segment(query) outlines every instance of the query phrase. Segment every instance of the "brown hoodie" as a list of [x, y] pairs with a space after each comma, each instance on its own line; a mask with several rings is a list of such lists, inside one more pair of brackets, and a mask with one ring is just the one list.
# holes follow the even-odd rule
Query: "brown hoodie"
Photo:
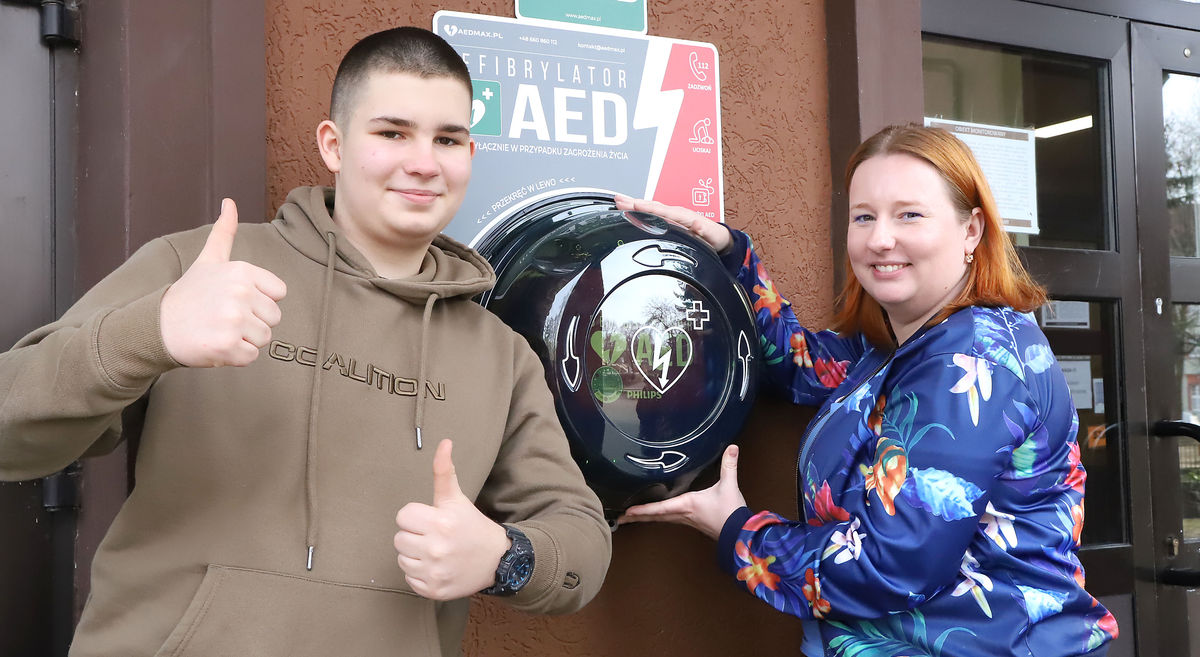
[[208, 236], [208, 226], [153, 240], [90, 291], [58, 321], [31, 333], [0, 358], [0, 479], [20, 480], [49, 474], [83, 455], [108, 451], [122, 439], [122, 410], [139, 408], [141, 428], [134, 489], [102, 542], [94, 562], [92, 588], [70, 653], [75, 657], [177, 655], [317, 656], [458, 655], [468, 601], [436, 603], [417, 596], [407, 585], [392, 546], [395, 512], [408, 501], [432, 502], [432, 449], [441, 438], [453, 438], [456, 472], [464, 493], [492, 518], [521, 526], [535, 547], [535, 574], [511, 604], [529, 612], [559, 613], [577, 610], [598, 591], [607, 568], [612, 543], [597, 499], [586, 487], [558, 424], [540, 363], [523, 339], [469, 299], [495, 280], [489, 265], [473, 251], [443, 236], [433, 242], [417, 275], [400, 281], [380, 278], [331, 220], [332, 189], [294, 189], [272, 223], [240, 225], [231, 257], [269, 269], [289, 286], [272, 342], [248, 368], [181, 368], [163, 348], [158, 313], [162, 293], [195, 259]]

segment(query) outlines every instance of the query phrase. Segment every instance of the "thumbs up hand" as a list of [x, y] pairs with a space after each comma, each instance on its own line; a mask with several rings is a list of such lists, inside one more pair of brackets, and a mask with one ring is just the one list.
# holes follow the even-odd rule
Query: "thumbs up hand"
[[200, 254], [183, 275], [168, 288], [161, 301], [160, 322], [164, 344], [169, 354], [182, 365], [193, 367], [244, 366], [256, 359], [261, 348], [270, 342], [272, 328], [280, 321], [281, 313], [277, 304], [286, 294], [286, 283], [268, 271], [245, 262], [230, 260], [238, 223], [237, 207], [231, 199], [223, 199], [221, 212]]
[[686, 493], [663, 501], [631, 507], [617, 520], [619, 524], [656, 521], [684, 524], [697, 529], [714, 540], [719, 538], [725, 522], [732, 513], [746, 504], [737, 482], [738, 446], [729, 445], [722, 456], [719, 482], [705, 490]]
[[504, 528], [481, 513], [460, 489], [451, 456], [452, 442], [444, 439], [438, 446], [433, 463], [434, 493], [432, 506], [419, 503], [408, 503], [398, 512], [396, 520], [399, 530], [394, 537], [398, 563], [412, 589], [423, 597], [444, 601], [466, 597], [494, 584], [496, 567], [510, 543]]

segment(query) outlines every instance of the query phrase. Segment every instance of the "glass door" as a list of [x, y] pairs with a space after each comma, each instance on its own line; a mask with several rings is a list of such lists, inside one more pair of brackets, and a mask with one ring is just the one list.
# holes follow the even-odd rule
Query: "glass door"
[[1177, 645], [1200, 651], [1200, 32], [1134, 23], [1131, 29], [1139, 227], [1146, 303], [1145, 313], [1148, 428], [1153, 479], [1153, 522], [1159, 545], [1156, 567], [1160, 607], [1171, 621], [1162, 627], [1163, 636]]
[[1152, 472], [1147, 401], [1146, 302], [1140, 263], [1147, 256], [1140, 244], [1137, 173], [1131, 76], [1130, 21], [1036, 3], [1011, 0], [922, 0], [924, 112], [927, 120], [965, 123], [978, 133], [1026, 132], [1033, 142], [1033, 180], [1010, 181], [1005, 191], [1022, 200], [1031, 220], [1008, 226], [1030, 271], [1047, 288], [1052, 300], [1036, 314], [1066, 374], [1080, 421], [1078, 440], [1087, 474], [1086, 516], [1079, 554], [1086, 570], [1086, 588], [1115, 615], [1121, 632], [1107, 652], [1112, 657], [1185, 653], [1163, 630], [1186, 625], [1186, 618], [1160, 605], [1156, 576], [1162, 544], [1152, 483], [1162, 478]]

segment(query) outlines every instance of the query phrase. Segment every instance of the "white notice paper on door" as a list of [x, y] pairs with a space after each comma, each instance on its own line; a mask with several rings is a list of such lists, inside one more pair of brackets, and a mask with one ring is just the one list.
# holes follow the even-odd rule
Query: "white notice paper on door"
[[1071, 328], [1086, 329], [1090, 328], [1090, 303], [1085, 301], [1049, 300], [1041, 309], [1041, 323], [1042, 327], [1063, 328]]
[[1034, 131], [1029, 129], [973, 123], [926, 117], [924, 121], [925, 125], [945, 129], [967, 144], [974, 155], [989, 183], [1006, 231], [1014, 233], [1039, 234], [1038, 227]]
[[1093, 394], [1091, 366], [1091, 356], [1058, 356], [1059, 364], [1066, 378], [1076, 409], [1093, 409]]

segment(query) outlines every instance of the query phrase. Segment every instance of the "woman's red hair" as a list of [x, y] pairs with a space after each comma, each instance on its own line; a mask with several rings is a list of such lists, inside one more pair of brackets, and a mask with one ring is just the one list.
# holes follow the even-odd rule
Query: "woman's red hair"
[[[980, 167], [970, 150], [962, 141], [943, 129], [909, 124], [886, 127], [864, 141], [849, 158], [845, 176], [847, 193], [854, 173], [863, 162], [875, 156], [904, 154], [919, 158], [934, 167], [946, 182], [949, 195], [962, 221], [966, 222], [975, 207], [982, 211], [982, 237], [974, 253], [974, 262], [969, 265], [966, 284], [958, 297], [934, 316], [929, 323], [940, 322], [957, 310], [974, 305], [998, 307], [1009, 306], [1020, 312], [1029, 312], [1045, 303], [1046, 291], [1031, 278], [1018, 257], [1010, 238], [1004, 229], [993, 195]], [[842, 333], [861, 332], [871, 343], [882, 346], [895, 346], [895, 340], [881, 306], [863, 289], [847, 259], [846, 283], [841, 295], [841, 307], [835, 318], [833, 328]]]

